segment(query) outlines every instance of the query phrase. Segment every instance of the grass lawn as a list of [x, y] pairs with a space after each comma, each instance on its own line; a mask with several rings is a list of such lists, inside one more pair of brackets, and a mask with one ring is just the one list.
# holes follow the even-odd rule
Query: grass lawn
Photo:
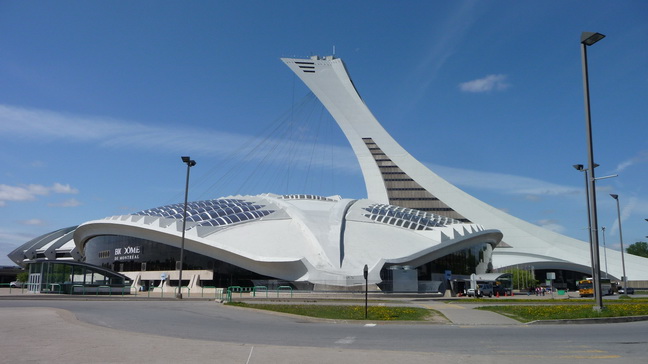
[[[251, 304], [240, 302], [232, 302], [227, 305], [265, 310], [321, 318], [347, 320], [365, 320], [365, 309], [364, 305], [330, 305], [308, 304]], [[420, 321], [429, 320], [436, 316], [441, 314], [436, 311], [422, 308], [410, 307], [388, 306], [369, 306], [367, 311], [369, 320], [399, 321]]]
[[477, 309], [492, 311], [512, 318], [522, 322], [528, 322], [538, 320], [571, 319], [612, 317], [633, 316], [637, 316], [648, 315], [648, 304], [625, 301], [621, 303], [604, 302], [604, 310], [600, 312], [593, 311], [593, 304], [562, 304], [540, 305], [522, 305], [500, 306], [488, 306], [480, 307]]
[[[571, 304], [594, 304], [594, 298], [551, 298], [551, 295], [544, 298], [491, 298], [463, 298], [458, 302], [463, 303], [504, 303], [508, 305], [524, 304], [535, 303], [533, 304], [549, 303], [554, 304], [558, 303]], [[628, 303], [632, 300], [632, 303], [648, 303], [648, 297], [636, 297], [628, 295], [618, 297], [619, 302], [623, 302]], [[616, 304], [616, 301], [604, 297], [604, 305], [611, 304]], [[449, 300], [446, 302], [456, 302], [455, 300]]]

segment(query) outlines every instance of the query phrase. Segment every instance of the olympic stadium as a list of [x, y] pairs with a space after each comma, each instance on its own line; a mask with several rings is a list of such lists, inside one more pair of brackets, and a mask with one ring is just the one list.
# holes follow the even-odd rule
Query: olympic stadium
[[[47, 234], [27, 242], [7, 256], [21, 266], [32, 265], [31, 274], [37, 283], [48, 262], [83, 264], [89, 269], [101, 269], [102, 285], [112, 271], [135, 289], [185, 287], [290, 286], [296, 289], [325, 290], [353, 289], [365, 284], [364, 267], [368, 268], [367, 282], [376, 290], [391, 292], [458, 292], [471, 274], [485, 275], [508, 267], [533, 266], [537, 278], [544, 280], [544, 272], [555, 272], [557, 281], [567, 286], [592, 273], [588, 243], [553, 232], [514, 217], [479, 200], [446, 181], [414, 158], [391, 137], [374, 117], [360, 96], [340, 58], [315, 56], [305, 59], [285, 58], [281, 59], [322, 103], [342, 130], [357, 157], [365, 182], [367, 199], [347, 199], [337, 196], [263, 194], [254, 196], [234, 196], [191, 202], [187, 206], [185, 228], [183, 232], [184, 204], [174, 204], [83, 223]], [[648, 259], [626, 255], [625, 264], [629, 279], [642, 284], [648, 282]], [[620, 252], [607, 248], [608, 276], [620, 280], [622, 270]], [[179, 281], [179, 260], [182, 235], [184, 239], [183, 280]], [[77, 280], [88, 279], [82, 274], [76, 274]]]

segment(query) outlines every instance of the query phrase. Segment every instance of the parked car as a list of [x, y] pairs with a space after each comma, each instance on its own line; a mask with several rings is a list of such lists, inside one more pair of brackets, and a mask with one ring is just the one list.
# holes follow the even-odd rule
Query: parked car
[[485, 283], [483, 284], [479, 284], [479, 293], [481, 297], [485, 296], [492, 297], [493, 295], [493, 285], [489, 283]]
[[[626, 288], [627, 294], [634, 294], [635, 292], [634, 288], [628, 287]], [[624, 287], [620, 287], [618, 290], [619, 295], [620, 294], [624, 294], [626, 293], [623, 288]]]
[[478, 284], [476, 290], [471, 288], [467, 289], [466, 294], [469, 297], [481, 297], [485, 296], [492, 297], [493, 295], [493, 288], [492, 284], [488, 283], [484, 283], [482, 284]]
[[25, 282], [17, 281], [13, 281], [11, 282], [10, 283], [10, 287], [13, 288], [19, 288], [26, 287], [26, 283]]

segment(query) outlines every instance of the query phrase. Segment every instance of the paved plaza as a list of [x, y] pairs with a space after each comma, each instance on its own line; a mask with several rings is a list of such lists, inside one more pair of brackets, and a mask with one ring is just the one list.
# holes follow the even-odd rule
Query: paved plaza
[[[633, 356], [628, 357], [599, 348], [594, 344], [572, 348], [573, 344], [566, 343], [559, 353], [540, 350], [521, 350], [506, 345], [478, 356], [470, 345], [485, 345], [479, 340], [496, 340], [497, 332], [511, 335], [509, 330], [514, 329], [525, 335], [527, 325], [494, 313], [473, 309], [478, 306], [460, 299], [444, 300], [422, 297], [392, 299], [395, 304], [405, 304], [438, 310], [447, 318], [447, 322], [415, 323], [408, 327], [408, 323], [360, 322], [336, 322], [271, 313], [250, 313], [247, 309], [225, 306], [211, 299], [196, 297], [179, 301], [174, 299], [146, 296], [107, 297], [97, 296], [77, 297], [23, 293], [19, 290], [0, 289], [0, 309], [2, 328], [0, 335], [0, 346], [4, 362], [73, 363], [162, 363], [185, 362], [208, 363], [374, 363], [415, 362], [456, 363], [459, 359], [475, 362], [517, 363], [521, 360], [530, 363], [562, 362], [568, 358], [595, 359], [601, 362], [632, 362]], [[193, 310], [196, 305], [205, 310], [219, 312], [219, 321], [202, 335], [172, 334], [154, 326], [145, 332], [138, 332], [110, 320], [111, 315], [124, 315], [124, 321], [134, 321], [128, 314], [139, 315], [131, 311], [151, 306], [164, 319], [173, 317], [176, 312]], [[362, 342], [364, 333], [374, 332], [377, 327], [387, 330], [383, 344], [371, 349], [363, 349]], [[392, 327], [399, 332], [416, 332], [419, 339], [429, 340], [432, 348], [408, 348], [408, 338], [397, 334], [390, 334]], [[256, 343], [251, 333], [264, 330], [277, 337], [273, 345]], [[451, 335], [460, 335], [470, 348], [451, 351], [443, 349], [455, 340]], [[102, 316], [85, 310], [95, 303], [115, 311]], [[298, 298], [315, 304], [319, 300], [331, 299], [328, 295], [312, 294], [308, 299]], [[532, 334], [540, 341], [544, 335], [550, 338], [557, 329], [543, 328], [540, 334]], [[325, 345], [310, 345], [309, 335], [331, 342]], [[230, 330], [233, 341], [219, 339], [216, 334], [226, 334]], [[284, 332], [305, 329], [303, 334], [296, 333], [292, 336]], [[240, 317], [249, 317], [251, 321], [238, 321]], [[382, 300], [370, 304], [391, 304]], [[350, 297], [356, 305], [358, 296]], [[213, 319], [205, 315], [204, 321]], [[171, 321], [170, 326], [179, 326]], [[321, 328], [324, 333], [315, 333]], [[293, 338], [302, 337], [303, 341]]]

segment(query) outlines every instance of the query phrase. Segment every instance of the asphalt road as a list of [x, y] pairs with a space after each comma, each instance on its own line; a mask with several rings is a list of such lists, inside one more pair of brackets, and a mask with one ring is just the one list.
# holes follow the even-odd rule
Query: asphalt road
[[[263, 346], [286, 348], [312, 348], [331, 349], [335, 352], [346, 351], [401, 353], [405, 357], [411, 353], [450, 357], [481, 358], [480, 362], [520, 362], [564, 362], [571, 359], [634, 363], [645, 362], [648, 355], [648, 322], [574, 325], [506, 325], [468, 326], [437, 324], [401, 324], [373, 322], [335, 322], [297, 317], [226, 306], [214, 302], [200, 301], [35, 300], [0, 300], [0, 313], [25, 311], [25, 327], [36, 327], [29, 315], [30, 307], [62, 309], [71, 312], [80, 322], [121, 331], [168, 338], [169, 345], [173, 345], [175, 339], [199, 340], [246, 347]], [[0, 339], [4, 342], [8, 332], [2, 329]]]

